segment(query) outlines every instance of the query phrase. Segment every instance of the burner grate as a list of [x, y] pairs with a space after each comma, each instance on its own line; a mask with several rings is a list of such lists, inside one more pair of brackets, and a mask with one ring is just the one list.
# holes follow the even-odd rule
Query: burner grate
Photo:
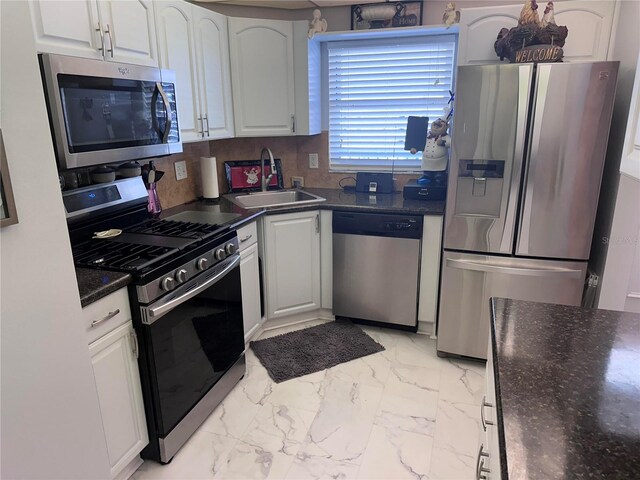
[[75, 266], [94, 268], [102, 268], [127, 272], [136, 272], [143, 271], [160, 260], [171, 256], [180, 251], [176, 248], [172, 248], [124, 243], [118, 243], [100, 239], [84, 243], [75, 247], [73, 254]]
[[170, 236], [175, 236], [183, 238], [188, 238], [203, 239], [208, 237], [220, 230], [218, 225], [178, 221], [151, 219], [131, 228], [127, 229], [128, 232]]

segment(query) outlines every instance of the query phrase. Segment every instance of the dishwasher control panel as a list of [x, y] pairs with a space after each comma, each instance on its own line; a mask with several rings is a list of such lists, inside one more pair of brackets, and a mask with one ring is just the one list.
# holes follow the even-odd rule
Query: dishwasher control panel
[[366, 235], [420, 239], [422, 236], [423, 220], [422, 216], [416, 215], [398, 215], [382, 213], [371, 213], [349, 212], [334, 211], [333, 216], [333, 233], [338, 233], [358, 235]]

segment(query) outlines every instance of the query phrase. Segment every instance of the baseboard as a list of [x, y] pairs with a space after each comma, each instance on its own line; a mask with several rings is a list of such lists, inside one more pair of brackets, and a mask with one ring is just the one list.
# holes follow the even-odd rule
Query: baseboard
[[130, 478], [138, 469], [143, 463], [142, 459], [138, 454], [130, 463], [125, 466], [121, 472], [115, 476], [113, 480], [126, 480]]
[[418, 324], [418, 328], [417, 333], [419, 334], [432, 336], [430, 337], [435, 338], [434, 333], [435, 333], [434, 324], [431, 322], [425, 322], [419, 321]]
[[[310, 321], [319, 320], [333, 321], [335, 318], [329, 309], [318, 309], [311, 311], [292, 315], [285, 317], [274, 319], [266, 320], [262, 323], [259, 334], [266, 331], [308, 322]], [[256, 338], [257, 335], [253, 337]]]

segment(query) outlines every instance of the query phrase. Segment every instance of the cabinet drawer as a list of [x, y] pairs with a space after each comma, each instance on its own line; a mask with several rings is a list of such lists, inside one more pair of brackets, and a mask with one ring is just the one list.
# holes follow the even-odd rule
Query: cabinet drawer
[[245, 225], [238, 230], [239, 250], [242, 251], [257, 242], [257, 229], [256, 222], [254, 221], [250, 223]]
[[89, 305], [82, 309], [83, 321], [87, 335], [87, 342], [91, 343], [121, 325], [132, 319], [131, 316], [127, 288], [122, 288]]

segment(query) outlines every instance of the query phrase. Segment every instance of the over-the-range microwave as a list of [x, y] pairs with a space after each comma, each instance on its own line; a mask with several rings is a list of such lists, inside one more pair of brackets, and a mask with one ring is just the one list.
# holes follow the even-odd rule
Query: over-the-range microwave
[[150, 67], [50, 54], [41, 54], [40, 59], [45, 86], [45, 93], [59, 168], [69, 169], [165, 155], [182, 151], [177, 112], [175, 75], [173, 71]]

